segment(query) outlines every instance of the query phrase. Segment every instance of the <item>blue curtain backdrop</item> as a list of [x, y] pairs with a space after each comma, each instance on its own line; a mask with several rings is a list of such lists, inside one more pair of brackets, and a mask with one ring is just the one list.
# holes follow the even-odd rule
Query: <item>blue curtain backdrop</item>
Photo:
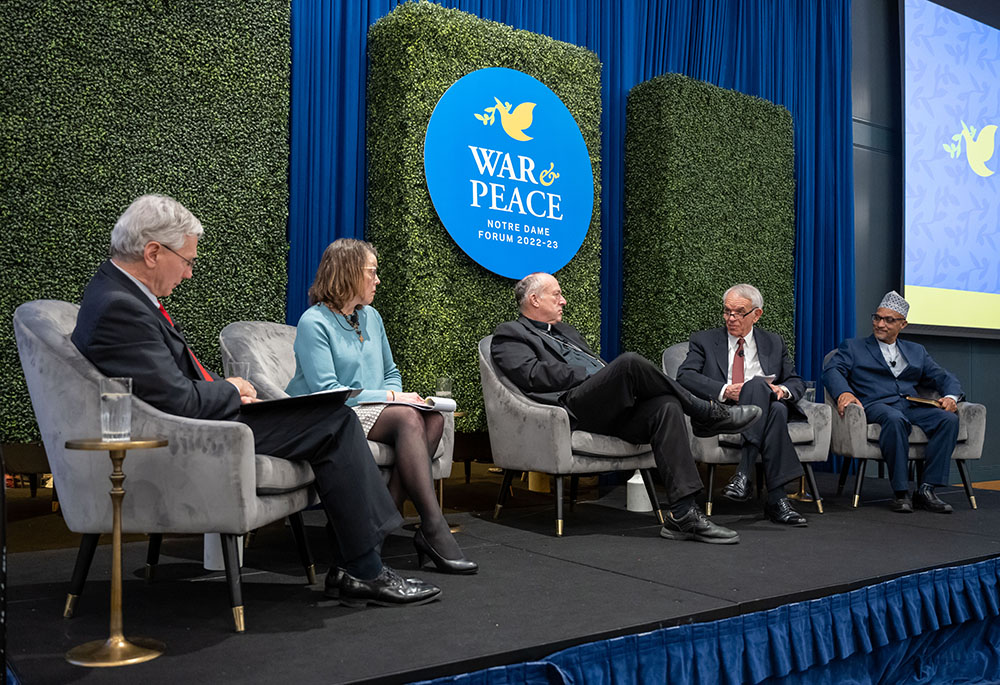
[[[619, 353], [622, 283], [623, 157], [627, 93], [634, 85], [665, 72], [676, 72], [782, 104], [791, 111], [795, 124], [796, 222], [795, 256], [797, 363], [802, 377], [819, 381], [823, 355], [854, 332], [853, 188], [850, 70], [850, 0], [494, 0], [445, 0], [439, 4], [585, 47], [597, 53], [602, 63], [602, 351], [610, 359]], [[292, 0], [291, 134], [288, 321], [294, 324], [307, 305], [307, 291], [324, 247], [337, 237], [363, 237], [365, 220], [365, 139], [366, 32], [369, 25], [398, 5], [398, 0]]]

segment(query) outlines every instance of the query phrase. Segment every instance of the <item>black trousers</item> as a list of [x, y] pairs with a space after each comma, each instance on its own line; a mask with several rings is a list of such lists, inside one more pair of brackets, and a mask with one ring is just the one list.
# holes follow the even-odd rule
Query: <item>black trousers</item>
[[691, 406], [691, 394], [647, 360], [636, 353], [625, 353], [563, 395], [559, 400], [573, 415], [576, 428], [617, 437], [635, 443], [650, 443], [658, 469], [666, 487], [669, 504], [702, 490], [702, 483], [693, 459], [684, 419], [685, 409]]
[[237, 419], [253, 429], [256, 450], [261, 453], [292, 460], [309, 461], [315, 475], [315, 487], [335, 532], [339, 550], [334, 550], [338, 561], [349, 562], [373, 550], [379, 550], [384, 537], [403, 522], [374, 462], [362, 428], [354, 412], [342, 405], [332, 410], [329, 404], [320, 404], [314, 407], [283, 409], [280, 405], [242, 415]]
[[746, 382], [741, 389], [738, 404], [757, 406], [762, 410], [761, 418], [742, 431], [746, 449], [750, 447], [760, 454], [768, 489], [773, 489], [801, 476], [803, 471], [787, 429], [788, 419], [788, 407], [779, 400], [762, 377], [755, 377]]

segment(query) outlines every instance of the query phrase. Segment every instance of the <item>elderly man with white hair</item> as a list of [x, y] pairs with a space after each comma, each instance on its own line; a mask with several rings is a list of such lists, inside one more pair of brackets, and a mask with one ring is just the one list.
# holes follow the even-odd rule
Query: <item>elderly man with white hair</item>
[[[845, 340], [824, 367], [823, 380], [825, 387], [837, 401], [837, 409], [842, 417], [847, 404], [862, 404], [869, 421], [881, 424], [879, 444], [887, 466], [894, 494], [891, 510], [901, 513], [912, 513], [914, 506], [938, 513], [951, 513], [953, 508], [935, 494], [934, 487], [946, 483], [958, 432], [957, 402], [964, 397], [959, 379], [936, 363], [922, 345], [897, 338], [906, 325], [909, 305], [896, 291], [890, 291], [883, 298], [876, 312], [872, 314], [873, 335]], [[922, 481], [911, 499], [909, 492], [908, 463], [909, 436], [911, 425], [918, 425], [928, 436]], [[917, 386], [932, 386], [943, 396], [936, 407], [909, 402], [905, 396], [917, 396]]]
[[741, 502], [752, 499], [751, 471], [759, 456], [765, 474], [767, 494], [764, 512], [768, 519], [777, 524], [801, 527], [807, 525], [807, 519], [792, 507], [785, 490], [786, 484], [800, 477], [803, 471], [788, 432], [787, 421], [806, 418], [795, 404], [805, 394], [805, 384], [796, 371], [784, 340], [780, 335], [755, 328], [754, 324], [763, 316], [764, 298], [754, 285], [738, 284], [728, 289], [722, 296], [722, 314], [724, 326], [694, 333], [690, 337], [688, 354], [678, 370], [677, 378], [682, 385], [698, 396], [736, 405], [761, 407], [762, 419], [742, 431], [741, 461], [734, 475], [723, 491], [723, 496]]

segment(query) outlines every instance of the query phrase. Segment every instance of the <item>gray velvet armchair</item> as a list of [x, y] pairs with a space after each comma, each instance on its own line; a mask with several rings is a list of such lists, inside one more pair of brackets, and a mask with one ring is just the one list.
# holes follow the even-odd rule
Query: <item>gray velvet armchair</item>
[[[836, 410], [837, 399], [826, 393], [825, 401], [832, 413], [832, 438], [831, 449], [833, 453], [860, 460], [856, 476], [852, 505], [858, 508], [868, 460], [884, 462], [879, 446], [880, 424], [868, 422], [863, 407], [854, 404], [846, 406], [843, 418]], [[962, 402], [958, 404], [959, 428], [956, 447], [952, 456], [960, 475], [972, 509], [978, 508], [966, 466], [966, 461], [981, 459], [985, 438], [986, 406], [976, 403]], [[914, 463], [923, 461], [928, 440], [926, 433], [917, 426], [912, 426], [909, 437], [909, 460]], [[847, 476], [850, 462], [844, 461], [837, 494], [842, 492]], [[923, 389], [917, 394], [930, 399], [938, 399], [941, 395], [930, 389]], [[824, 366], [837, 351], [833, 350], [824, 357]]]
[[[263, 321], [239, 321], [228, 325], [220, 332], [220, 348], [224, 364], [228, 360], [250, 362], [251, 371], [249, 380], [255, 387], [260, 397], [270, 399], [288, 396], [284, 389], [295, 372], [294, 343], [297, 329], [293, 326]], [[445, 425], [441, 440], [432, 461], [432, 478], [442, 482], [440, 492], [443, 499], [443, 480], [449, 477], [452, 469], [454, 442], [454, 416], [449, 413], [444, 413]], [[387, 444], [369, 440], [368, 443], [375, 461], [387, 479], [396, 457], [393, 448]]]
[[[122, 508], [122, 532], [149, 534], [146, 576], [150, 580], [157, 563], [162, 533], [221, 533], [234, 624], [239, 633], [245, 628], [237, 550], [238, 536], [288, 516], [311, 584], [315, 581], [312, 558], [304, 534], [301, 511], [317, 499], [310, 493], [314, 475], [309, 465], [255, 453], [251, 428], [239, 422], [190, 419], [164, 413], [133, 397], [131, 430], [134, 437], [161, 437], [169, 439], [168, 447], [130, 452], [124, 464], [126, 493]], [[102, 374], [79, 352], [70, 339], [80, 307], [54, 299], [23, 303], [14, 313], [14, 329], [19, 355], [68, 529], [83, 534], [64, 614], [71, 617], [84, 585], [100, 534], [112, 531], [112, 508], [109, 493], [110, 461], [106, 453], [66, 450], [66, 440], [100, 436], [99, 384]]]
[[[799, 460], [803, 465], [808, 486], [819, 512], [823, 512], [822, 500], [811, 465], [815, 462], [825, 462], [828, 458], [831, 439], [831, 413], [828, 406], [802, 399], [798, 403], [798, 407], [807, 416], [807, 421], [788, 422], [788, 430]], [[724, 434], [708, 438], [695, 437], [691, 432], [689, 419], [687, 420], [693, 455], [696, 461], [707, 465], [708, 475], [706, 512], [711, 515], [715, 467], [720, 464], [739, 464], [741, 455], [742, 437], [738, 434]], [[675, 378], [679, 367], [687, 356], [689, 344], [683, 341], [664, 350], [662, 357], [662, 368], [668, 376]]]
[[490, 351], [492, 336], [488, 336], [479, 342], [479, 365], [493, 459], [505, 472], [493, 518], [498, 518], [506, 500], [514, 473], [520, 471], [537, 471], [555, 476], [556, 490], [556, 536], [563, 534], [563, 476], [640, 469], [655, 514], [662, 525], [663, 521], [651, 476], [655, 463], [649, 444], [636, 445], [615, 437], [571, 429], [569, 415], [563, 407], [543, 404], [528, 398], [495, 368]]

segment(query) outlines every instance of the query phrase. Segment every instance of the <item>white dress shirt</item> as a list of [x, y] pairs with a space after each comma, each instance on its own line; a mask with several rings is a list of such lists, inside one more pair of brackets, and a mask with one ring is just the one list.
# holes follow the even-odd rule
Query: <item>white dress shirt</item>
[[[749, 380], [757, 376], [765, 376], [760, 363], [753, 328], [744, 337], [744, 380]], [[732, 376], [733, 361], [735, 357], [739, 338], [727, 333], [728, 347], [727, 379], [717, 399], [724, 402], [726, 388], [733, 383]], [[777, 386], [782, 388], [785, 397], [790, 397], [790, 393], [785, 386]]]

